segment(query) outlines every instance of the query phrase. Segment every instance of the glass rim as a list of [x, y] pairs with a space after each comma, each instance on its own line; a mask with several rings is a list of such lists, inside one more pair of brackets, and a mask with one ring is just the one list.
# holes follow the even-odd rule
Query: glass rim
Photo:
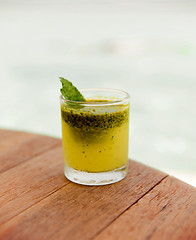
[[124, 99], [123, 97], [119, 99], [115, 100], [111, 100], [104, 102], [96, 102], [90, 101], [86, 102], [82, 101], [74, 101], [65, 99], [63, 95], [61, 93], [60, 97], [60, 101], [61, 100], [65, 103], [79, 104], [87, 106], [93, 106], [110, 105], [115, 105], [121, 103], [125, 101], [129, 101], [130, 97], [130, 95], [125, 91], [116, 89], [108, 88], [86, 88], [84, 89], [80, 89], [78, 90], [82, 92], [89, 91], [101, 91], [105, 92], [109, 91], [123, 94], [124, 95]]

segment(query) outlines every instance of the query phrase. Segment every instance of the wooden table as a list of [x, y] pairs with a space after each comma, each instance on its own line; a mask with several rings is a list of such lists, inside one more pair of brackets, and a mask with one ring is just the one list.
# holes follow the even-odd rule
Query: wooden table
[[129, 172], [127, 177], [123, 181], [110, 185], [94, 187], [78, 185], [71, 182], [66, 179], [63, 174], [63, 161], [61, 141], [62, 140], [28, 133], [4, 130], [0, 130], [0, 239], [36, 240], [43, 239], [51, 240], [72, 239], [82, 240], [85, 239], [101, 240], [120, 239], [146, 240], [153, 239], [179, 240], [183, 239], [192, 240], [196, 240], [196, 189], [185, 183], [164, 173], [146, 166], [134, 161], [130, 161]]

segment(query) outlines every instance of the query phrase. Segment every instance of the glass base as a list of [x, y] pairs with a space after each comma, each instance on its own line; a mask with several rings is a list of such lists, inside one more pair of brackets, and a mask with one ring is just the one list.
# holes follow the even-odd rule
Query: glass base
[[118, 169], [116, 169], [112, 171], [95, 173], [91, 173], [82, 171], [76, 170], [67, 166], [65, 166], [64, 169], [64, 174], [66, 178], [75, 183], [85, 185], [92, 185], [90, 186], [99, 185], [105, 185], [114, 183], [120, 181], [126, 177], [127, 173], [127, 166], [124, 166]]

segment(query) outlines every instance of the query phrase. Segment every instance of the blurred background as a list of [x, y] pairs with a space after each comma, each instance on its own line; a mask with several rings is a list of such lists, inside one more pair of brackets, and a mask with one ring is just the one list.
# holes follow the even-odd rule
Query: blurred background
[[153, 167], [157, 168], [183, 180], [196, 187], [196, 153], [195, 148], [196, 132], [195, 128], [196, 118], [195, 104], [196, 98], [196, 0], [120, 0], [0, 0], [0, 127], [4, 128], [38, 133], [61, 138], [59, 91], [61, 86], [58, 77], [61, 76], [69, 79], [79, 88], [91, 88], [95, 87], [120, 89], [129, 92], [131, 96], [130, 144], [130, 158]]

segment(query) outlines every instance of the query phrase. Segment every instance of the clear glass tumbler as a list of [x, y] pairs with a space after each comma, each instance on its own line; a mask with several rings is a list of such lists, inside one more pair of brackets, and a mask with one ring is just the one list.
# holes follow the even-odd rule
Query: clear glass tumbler
[[129, 107], [130, 97], [126, 92], [112, 89], [82, 89], [80, 91], [86, 99], [86, 102], [79, 102], [66, 100], [63, 96], [60, 95], [62, 128], [62, 138], [64, 161], [64, 175], [71, 181], [79, 184], [88, 185], [104, 185], [114, 183], [119, 181], [126, 177], [128, 165], [128, 152], [129, 130]]

